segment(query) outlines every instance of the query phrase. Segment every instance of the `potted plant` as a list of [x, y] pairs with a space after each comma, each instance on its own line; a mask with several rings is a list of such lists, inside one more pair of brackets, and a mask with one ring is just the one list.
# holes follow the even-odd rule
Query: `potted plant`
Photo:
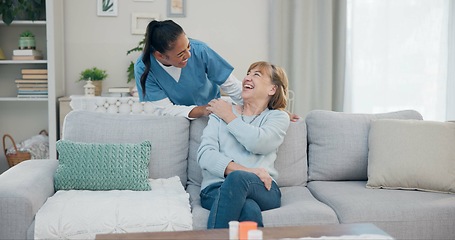
[[107, 78], [108, 75], [105, 70], [98, 69], [97, 67], [92, 67], [94, 68], [89, 68], [84, 70], [80, 73], [80, 77], [78, 81], [88, 81], [88, 80], [92, 81], [92, 84], [95, 85], [95, 96], [101, 96], [102, 86], [102, 81]]
[[35, 21], [36, 20], [45, 20], [45, 0], [0, 0], [0, 14], [2, 17], [3, 22], [7, 25], [11, 24], [13, 20], [17, 20], [19, 19]]
[[[127, 83], [130, 83], [134, 78], [135, 80], [134, 71], [134, 63], [135, 62], [131, 61], [127, 69], [128, 76]], [[131, 49], [127, 51], [127, 55], [131, 54], [133, 52], [140, 52], [143, 50], [145, 42], [145, 37], [144, 39], [140, 41], [136, 47]]]
[[31, 31], [27, 30], [20, 34], [19, 43], [19, 49], [35, 49], [36, 47], [35, 40], [35, 36]]

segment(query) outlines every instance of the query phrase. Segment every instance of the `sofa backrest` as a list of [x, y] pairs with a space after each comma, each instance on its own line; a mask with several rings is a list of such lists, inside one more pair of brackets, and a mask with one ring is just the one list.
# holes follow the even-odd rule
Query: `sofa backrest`
[[187, 163], [189, 140], [189, 120], [181, 117], [142, 115], [115, 114], [92, 112], [81, 110], [76, 111], [71, 111], [66, 117], [64, 121], [62, 138], [68, 140], [77, 142], [100, 143], [138, 143], [148, 139], [151, 143], [151, 154], [149, 166], [149, 177], [154, 178], [168, 178], [174, 176], [179, 176], [184, 186], [186, 186], [187, 178]]
[[[280, 187], [293, 186], [305, 186], [307, 182], [307, 149], [306, 126], [305, 121], [301, 120], [297, 122], [291, 122], [286, 135], [284, 141], [278, 150], [275, 166], [279, 174], [277, 182]], [[190, 121], [190, 134], [188, 164], [188, 184], [193, 185], [200, 186], [202, 178], [201, 170], [197, 161], [197, 151], [201, 142], [201, 137], [204, 129], [207, 124], [208, 117], [204, 117]]]
[[368, 153], [368, 137], [371, 121], [374, 119], [415, 119], [422, 120], [422, 115], [416, 111], [412, 110], [407, 110], [378, 114], [358, 114], [319, 110], [313, 110], [308, 113], [305, 119], [307, 125], [308, 135], [308, 161], [309, 165], [308, 174], [309, 181], [317, 180], [326, 181], [347, 181], [351, 180], [366, 181], [367, 177]]

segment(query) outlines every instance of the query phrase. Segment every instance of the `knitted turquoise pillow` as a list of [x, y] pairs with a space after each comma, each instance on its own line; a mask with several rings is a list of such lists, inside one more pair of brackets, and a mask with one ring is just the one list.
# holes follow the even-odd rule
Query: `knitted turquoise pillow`
[[148, 140], [138, 144], [124, 143], [111, 144], [105, 143], [87, 143], [75, 142], [67, 140], [59, 140], [56, 144], [59, 157], [59, 164], [54, 177], [54, 185], [56, 190], [126, 190], [145, 191], [150, 190], [148, 178], [149, 173], [148, 166], [150, 160], [151, 144]]

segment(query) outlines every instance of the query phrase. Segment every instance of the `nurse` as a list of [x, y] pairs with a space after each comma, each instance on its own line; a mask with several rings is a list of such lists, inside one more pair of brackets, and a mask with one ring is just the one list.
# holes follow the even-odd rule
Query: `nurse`
[[146, 32], [146, 39], [142, 55], [137, 60], [135, 64], [135, 78], [140, 100], [153, 102], [159, 114], [164, 115], [182, 116], [191, 119], [207, 116], [211, 113], [207, 109], [207, 105], [212, 99], [220, 98], [220, 89], [230, 96], [233, 101], [238, 104], [242, 104], [241, 93], [242, 89], [241, 82], [232, 73], [234, 68], [223, 58], [203, 42], [188, 37], [180, 26], [171, 20], [159, 21], [154, 20], [148, 24]]

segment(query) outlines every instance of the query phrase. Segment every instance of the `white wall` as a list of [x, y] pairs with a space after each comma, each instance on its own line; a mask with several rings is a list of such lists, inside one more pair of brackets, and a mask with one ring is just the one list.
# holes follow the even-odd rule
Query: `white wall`
[[[65, 56], [65, 70], [66, 96], [83, 94], [83, 82], [77, 82], [80, 71], [94, 66], [106, 70], [109, 75], [108, 79], [103, 82], [103, 92], [107, 92], [108, 87], [121, 86], [127, 86], [127, 75], [126, 70], [130, 61], [135, 61], [139, 54], [138, 52], [127, 56], [126, 52], [137, 45], [144, 36], [131, 34], [131, 13], [158, 13], [160, 20], [168, 19], [167, 14], [167, 0], [140, 1], [130, 0], [119, 0], [118, 17], [105, 17], [97, 16], [97, 0], [64, 0]], [[268, 1], [260, 0], [187, 0], [186, 17], [182, 18], [171, 18], [183, 27], [188, 36], [204, 41], [235, 67], [234, 74], [242, 80], [248, 67], [252, 62], [260, 60], [269, 60], [268, 45]]]

